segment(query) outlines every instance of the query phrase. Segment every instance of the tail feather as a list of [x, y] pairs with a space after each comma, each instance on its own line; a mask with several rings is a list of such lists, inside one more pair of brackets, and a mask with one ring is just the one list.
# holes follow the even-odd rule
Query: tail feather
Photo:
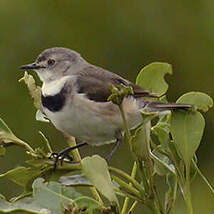
[[148, 102], [145, 106], [145, 107], [150, 109], [152, 110], [156, 110], [160, 111], [169, 110], [181, 109], [185, 110], [193, 107], [191, 106], [193, 105], [188, 104], [184, 104], [170, 103], [153, 102], [152, 102]]

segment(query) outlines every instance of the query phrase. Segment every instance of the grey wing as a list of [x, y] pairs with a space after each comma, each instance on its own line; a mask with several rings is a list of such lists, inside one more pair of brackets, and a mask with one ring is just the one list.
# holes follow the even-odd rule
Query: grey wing
[[157, 95], [153, 94], [146, 90], [142, 88], [115, 74], [98, 67], [92, 66], [90, 66], [87, 70], [86, 67], [83, 71], [79, 72], [76, 79], [77, 83], [78, 93], [83, 93], [90, 99], [97, 102], [107, 102], [108, 97], [111, 95], [110, 85], [112, 84], [116, 87], [119, 88], [121, 84], [132, 87], [134, 91], [134, 97], [158, 97]]

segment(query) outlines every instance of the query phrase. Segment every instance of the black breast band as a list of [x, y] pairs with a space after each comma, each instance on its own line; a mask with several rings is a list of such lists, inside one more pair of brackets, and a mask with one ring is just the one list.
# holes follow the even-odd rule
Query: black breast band
[[55, 112], [59, 111], [64, 107], [66, 100], [66, 93], [70, 92], [70, 90], [67, 90], [71, 87], [66, 86], [66, 83], [64, 86], [58, 94], [51, 96], [46, 96], [42, 95], [42, 103], [43, 107], [44, 107], [53, 112]]

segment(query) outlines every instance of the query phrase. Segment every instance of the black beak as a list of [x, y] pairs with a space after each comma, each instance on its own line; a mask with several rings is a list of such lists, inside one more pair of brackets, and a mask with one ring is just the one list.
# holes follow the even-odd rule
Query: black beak
[[20, 69], [25, 70], [34, 70], [42, 68], [45, 68], [45, 66], [40, 66], [35, 63], [31, 63], [31, 64], [24, 65], [20, 67]]

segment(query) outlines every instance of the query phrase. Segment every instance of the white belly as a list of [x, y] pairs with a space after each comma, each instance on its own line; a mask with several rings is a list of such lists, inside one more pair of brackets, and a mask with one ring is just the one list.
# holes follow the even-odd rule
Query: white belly
[[[73, 95], [72, 99], [67, 100], [66, 104], [61, 111], [57, 112], [52, 112], [45, 108], [44, 107], [44, 111], [47, 116], [55, 126], [59, 130], [73, 136], [81, 141], [96, 145], [101, 145], [109, 142], [116, 139], [118, 132], [119, 131], [123, 130], [123, 125], [119, 111], [118, 107], [110, 102], [106, 102], [99, 103], [90, 101], [84, 97], [84, 95], [77, 94]], [[140, 113], [138, 111], [137, 106], [132, 105], [133, 110], [127, 108], [129, 102], [134, 102], [129, 100], [127, 103], [124, 103], [124, 109], [127, 109], [127, 120], [130, 127], [132, 127], [140, 123], [141, 119]]]

